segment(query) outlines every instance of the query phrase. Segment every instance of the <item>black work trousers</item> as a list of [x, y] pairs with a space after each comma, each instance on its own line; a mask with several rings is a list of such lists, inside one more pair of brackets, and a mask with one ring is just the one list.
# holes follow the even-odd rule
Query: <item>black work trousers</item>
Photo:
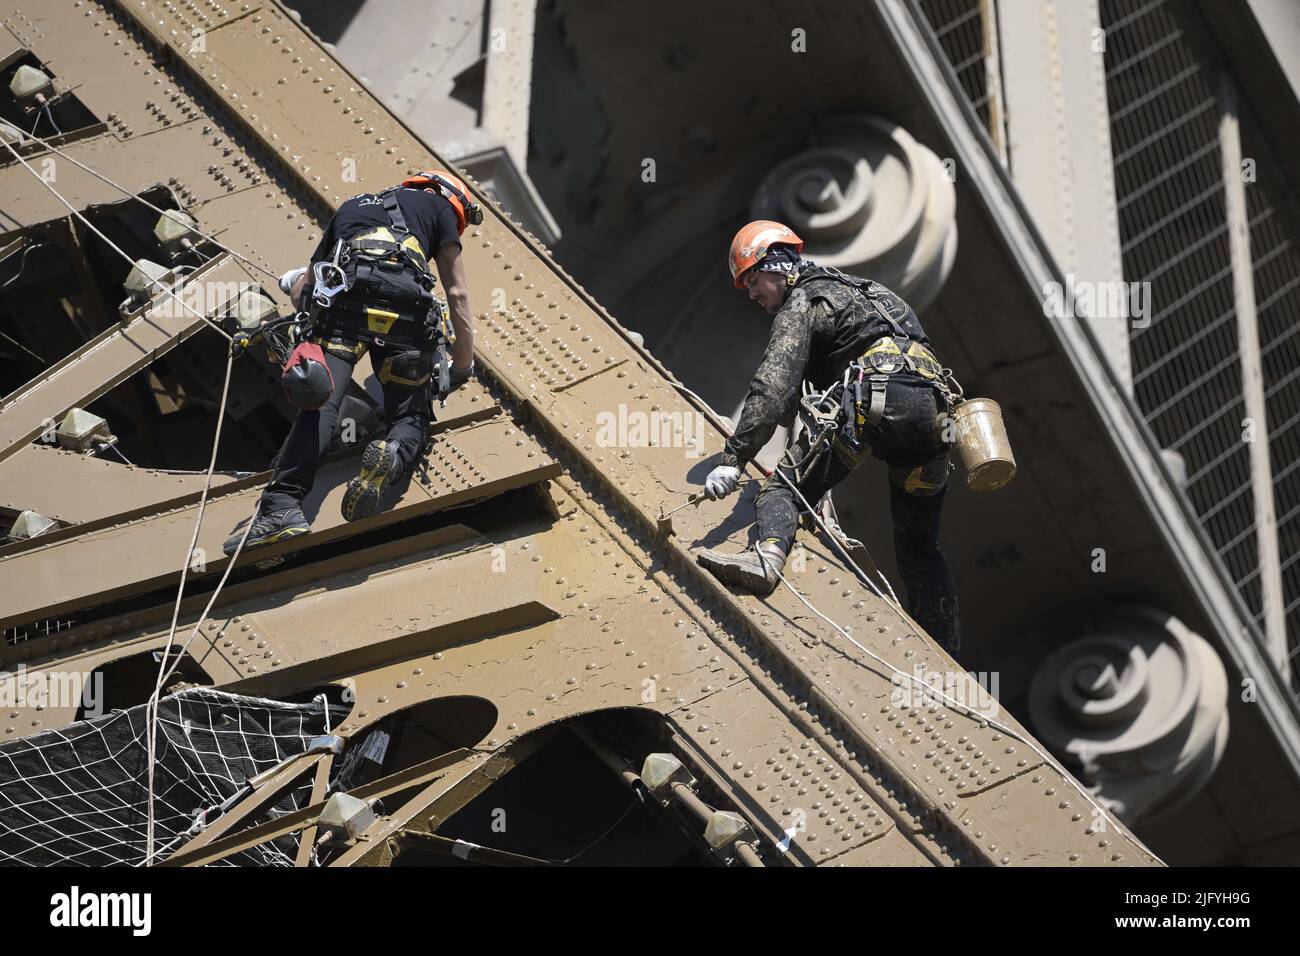
[[265, 513], [300, 506], [314, 484], [321, 458], [328, 447], [338, 424], [339, 410], [357, 361], [368, 351], [382, 388], [388, 428], [387, 439], [395, 446], [400, 475], [408, 474], [418, 460], [429, 433], [432, 415], [430, 406], [434, 357], [431, 353], [395, 345], [378, 346], [331, 339], [319, 340], [334, 382], [333, 391], [324, 405], [315, 411], [299, 411], [284, 444], [272, 464], [273, 478], [263, 493], [261, 507]]
[[[959, 656], [961, 638], [957, 596], [951, 569], [937, 542], [949, 468], [948, 446], [936, 432], [935, 421], [943, 407], [932, 386], [923, 381], [899, 376], [888, 382], [884, 418], [868, 436], [871, 454], [885, 462], [889, 469], [890, 503], [897, 566], [905, 589], [908, 613], [956, 660]], [[774, 475], [766, 480], [755, 501], [759, 540], [776, 540], [789, 554], [797, 531], [801, 506], [790, 487]], [[844, 454], [834, 447], [826, 450], [799, 482], [790, 464], [780, 465], [782, 473], [795, 482], [810, 506], [816, 508], [822, 497], [842, 481], [864, 459]], [[806, 431], [791, 452], [797, 462], [807, 452], [809, 436]]]

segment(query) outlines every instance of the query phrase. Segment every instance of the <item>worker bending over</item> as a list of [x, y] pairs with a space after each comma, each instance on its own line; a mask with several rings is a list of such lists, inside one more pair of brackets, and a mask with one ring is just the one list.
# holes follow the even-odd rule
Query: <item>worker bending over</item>
[[[306, 269], [293, 270], [281, 278], [281, 286], [300, 311], [310, 311], [310, 330], [286, 369], [286, 391], [300, 410], [272, 467], [274, 475], [262, 495], [245, 548], [281, 541], [311, 531], [301, 506], [313, 485], [322, 455], [331, 441], [354, 365], [367, 351], [382, 389], [388, 428], [385, 438], [372, 441], [362, 454], [360, 473], [348, 483], [340, 510], [347, 521], [360, 520], [378, 512], [385, 489], [408, 474], [427, 452], [433, 411], [434, 375], [440, 376], [437, 393], [443, 397], [473, 373], [473, 335], [467, 285], [461, 254], [461, 236], [468, 222], [482, 222], [482, 214], [459, 179], [444, 171], [421, 173], [382, 193], [358, 195], [344, 202], [332, 218]], [[436, 263], [450, 313], [450, 324], [435, 294], [429, 259]], [[234, 554], [244, 533], [239, 531], [224, 542], [226, 554]], [[297, 401], [293, 392], [314, 393], [315, 397]]]

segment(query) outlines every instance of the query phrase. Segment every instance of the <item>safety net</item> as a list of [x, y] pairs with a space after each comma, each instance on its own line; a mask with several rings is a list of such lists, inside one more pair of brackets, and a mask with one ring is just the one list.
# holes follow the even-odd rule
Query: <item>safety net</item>
[[[40, 866], [142, 865], [145, 861], [148, 812], [148, 705], [141, 705], [0, 745], [0, 864]], [[345, 715], [322, 696], [306, 703], [291, 703], [227, 693], [206, 688], [193, 688], [159, 699], [154, 771], [155, 861], [163, 859], [251, 790], [250, 779], [306, 751], [312, 739], [326, 734]], [[245, 850], [222, 861], [230, 865], [291, 866], [298, 845], [293, 834]], [[258, 819], [273, 818], [306, 805], [311, 791], [310, 777], [296, 781]]]

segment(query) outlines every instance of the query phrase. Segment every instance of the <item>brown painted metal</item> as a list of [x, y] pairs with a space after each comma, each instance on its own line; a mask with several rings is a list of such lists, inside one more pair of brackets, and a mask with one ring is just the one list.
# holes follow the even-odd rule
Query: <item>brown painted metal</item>
[[[177, 581], [193, 530], [198, 505], [192, 505], [63, 538], [0, 560], [0, 573], [20, 585], [0, 599], [0, 624], [10, 625], [45, 613], [62, 614]], [[430, 459], [430, 487], [413, 480], [396, 508], [350, 527], [338, 512], [346, 481], [357, 472], [353, 461], [321, 469], [315, 493], [305, 503], [310, 513], [320, 509], [309, 538], [293, 543], [293, 550], [325, 544], [361, 529], [372, 529], [544, 479], [559, 471], [531, 442], [519, 446], [509, 437], [517, 432], [508, 421], [482, 422], [441, 436]], [[205, 574], [218, 576], [227, 563], [221, 550], [222, 541], [253, 514], [260, 488], [210, 499], [197, 547], [204, 556]], [[287, 545], [274, 545], [259, 551], [259, 559], [288, 551]]]
[[[316, 767], [311, 796], [308, 806], [323, 804], [333, 764], [333, 753], [326, 753]], [[299, 847], [295, 857], [295, 867], [307, 867], [310, 863], [312, 849], [318, 834], [318, 827], [314, 823], [303, 828], [299, 838]]]
[[533, 754], [555, 734], [555, 728], [546, 728], [516, 739], [487, 756], [473, 755], [447, 773], [447, 779], [432, 782], [390, 814], [378, 819], [358, 837], [355, 845], [330, 864], [335, 867], [389, 865], [401, 851], [404, 835], [412, 831], [435, 832], [438, 823], [444, 821]]
[[315, 778], [326, 754], [299, 755], [288, 761], [266, 779], [257, 784], [254, 791], [225, 813], [221, 815], [185, 844], [186, 851], [199, 850], [236, 829], [270, 804], [289, 786], [309, 772]]
[[[436, 698], [480, 697], [495, 708], [495, 722], [455, 766], [419, 777], [425, 788], [334, 861], [334, 865], [390, 863], [413, 829], [430, 832], [575, 716], [636, 708], [654, 717], [717, 789], [793, 862], [889, 865], [1147, 865], [1159, 862], [1121, 826], [1099, 836], [1080, 785], [1038, 755], [1026, 730], [1001, 712], [1014, 737], [950, 706], [898, 703], [891, 670], [852, 646], [783, 588], [765, 600], [729, 592], [694, 564], [695, 547], [748, 541], [752, 494], [676, 512], [670, 538], [658, 534], [660, 513], [698, 488], [703, 463], [723, 446], [714, 414], [677, 390], [671, 376], [485, 196], [486, 220], [463, 237], [477, 318], [476, 353], [482, 384], [452, 399], [469, 404], [437, 436], [428, 488], [415, 481], [392, 510], [350, 526], [337, 514], [342, 485], [357, 467], [349, 456], [324, 467], [310, 503], [312, 535], [259, 552], [258, 557], [303, 556], [225, 589], [189, 651], [217, 686], [268, 693], [296, 693], [325, 682], [345, 683], [356, 702], [336, 732], [351, 740], [385, 716]], [[224, 2], [195, 6], [135, 0], [51, 4], [0, 0], [0, 22], [16, 43], [51, 64], [108, 129], [69, 143], [67, 152], [136, 191], [166, 180], [205, 230], [272, 273], [304, 262], [333, 206], [351, 194], [388, 186], [412, 169], [445, 165], [277, 4]], [[174, 589], [195, 521], [194, 483], [139, 469], [120, 495], [113, 480], [84, 490], [89, 502], [61, 505], [67, 477], [44, 486], [77, 524], [0, 554], [0, 622], [6, 626], [70, 614], [72, 629], [0, 650], [0, 662], [83, 673], [165, 643]], [[805, 536], [792, 584], [898, 672], [959, 670], [908, 616], [862, 587], [821, 541]], [[45, 418], [110, 388], [189, 327], [109, 334], [111, 362], [90, 354], [53, 368], [0, 413], [0, 454], [53, 476], [63, 456], [26, 448]], [[220, 543], [253, 509], [258, 481], [218, 483], [198, 538], [208, 563], [190, 579], [214, 583], [224, 567]], [[674, 416], [699, 432], [696, 447], [607, 443], [599, 425], [621, 409]], [[0, 164], [0, 191], [28, 225], [67, 214], [21, 167]], [[175, 854], [171, 863], [200, 864], [314, 822], [309, 810]], [[59, 189], [79, 208], [123, 197], [60, 159]], [[460, 525], [379, 542], [371, 533], [474, 502]], [[67, 710], [0, 718], [6, 739], [69, 722]], [[516, 518], [501, 495], [528, 488], [536, 513]], [[179, 636], [186, 641], [205, 597], [186, 598]], [[347, 541], [354, 547], [313, 560], [312, 550]], [[23, 503], [4, 483], [0, 464], [0, 502]], [[211, 267], [251, 277], [226, 257]], [[38, 499], [27, 474], [12, 487]], [[112, 604], [127, 598], [144, 606], [126, 613]]]
[[[83, 525], [113, 517], [120, 520], [151, 513], [166, 507], [196, 500], [201, 493], [205, 478], [204, 474], [170, 474], [131, 466], [119, 461], [87, 455], [33, 442], [0, 464], [0, 504], [13, 510], [33, 510], [67, 525]], [[230, 475], [213, 475], [212, 488], [219, 489], [235, 480]], [[176, 497], [159, 499], [165, 488]], [[97, 494], [84, 494], [87, 487], [96, 487]], [[265, 475], [259, 475], [257, 485], [265, 482]]]
[[[201, 473], [178, 474], [168, 471], [138, 467], [110, 459], [91, 457], [33, 442], [0, 464], [0, 504], [15, 512], [32, 510], [73, 527], [49, 531], [37, 538], [0, 546], [0, 558], [159, 513], [175, 511], [199, 501], [206, 476]], [[432, 427], [434, 435], [500, 415], [500, 408], [478, 383], [468, 383], [451, 396]], [[270, 477], [269, 471], [238, 478], [216, 472], [213, 476], [208, 498], [263, 487]], [[325, 458], [326, 465], [353, 457], [353, 453], [336, 453]], [[366, 374], [357, 373], [358, 385], [364, 386]], [[48, 461], [34, 456], [57, 456]]]
[[0, 408], [0, 462], [23, 449], [74, 406], [86, 405], [205, 326], [201, 314], [213, 314], [228, 301], [228, 297], [194, 311], [199, 283], [229, 286], [253, 281], [240, 264], [224, 256], [201, 270], [178, 298], [192, 307], [186, 310], [164, 296], [155, 307], [149, 308], [120, 328], [109, 329], [4, 401]]
[[[164, 866], [201, 866], [302, 829], [305, 839], [326, 805], [321, 792], [314, 792], [312, 802], [300, 809], [215, 840], [205, 846], [189, 844], [157, 865]], [[470, 751], [456, 750], [371, 782], [351, 791], [356, 798], [372, 801], [443, 776], [452, 768], [476, 757]]]

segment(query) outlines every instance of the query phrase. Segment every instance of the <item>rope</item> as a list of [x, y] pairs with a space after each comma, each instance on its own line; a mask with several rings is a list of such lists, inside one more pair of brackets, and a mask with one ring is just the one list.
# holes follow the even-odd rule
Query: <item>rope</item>
[[48, 365], [52, 364], [23, 344], [6, 333], [0, 330], [0, 337], [1, 337], [30, 355], [43, 365]]
[[[136, 200], [149, 209], [162, 215], [177, 211], [163, 209], [146, 200], [140, 195], [117, 183], [42, 138], [29, 134], [29, 138], [39, 143], [44, 147], [127, 196]], [[194, 228], [194, 232], [206, 241], [211, 243], [243, 263], [278, 281], [279, 277], [264, 267], [244, 256], [210, 236]]]
[[165, 675], [169, 673], [167, 664], [174, 642], [185, 585], [202, 524], [211, 485], [227, 403], [233, 363], [233, 352], [227, 350], [227, 362], [210, 460], [199, 502], [198, 511], [191, 540], [184, 559], [167, 641], [161, 657], [158, 676], [146, 710], [148, 729], [148, 806], [145, 866], [151, 866], [154, 857], [155, 821], [155, 771], [158, 715], [157, 710]]
[[[40, 175], [17, 151], [12, 145], [7, 142], [0, 140], [13, 156], [40, 182], [81, 222], [127, 262], [134, 265], [134, 260], [100, 230], [81, 212], [71, 205], [64, 196]], [[182, 300], [172, 290], [157, 279], [148, 279], [149, 286], [156, 286], [188, 312], [214, 329], [228, 341], [232, 341], [232, 336], [219, 325], [206, 316], [198, 312]]]
[[[785, 586], [809, 609], [864, 654], [894, 673], [926, 688], [953, 707], [983, 725], [990, 726], [1027, 747], [1046, 763], [1054, 768], [1065, 780], [1077, 783], [1065, 768], [1050, 754], [1034, 742], [1005, 725], [970, 708], [926, 682], [904, 672], [875, 653], [858, 641], [844, 628], [824, 613], [794, 587], [778, 569], [768, 563], [762, 552], [757, 550], [765, 569], [771, 569]], [[896, 615], [900, 624], [908, 626], [895, 599], [892, 603], [867, 579], [865, 574], [853, 559], [834, 539], [817, 513], [809, 504], [798, 488], [782, 471], [779, 464], [773, 471], [796, 495], [804, 508], [830, 540], [842, 557], [852, 565], [859, 579], [879, 597]], [[1102, 819], [1119, 827], [1107, 810], [1094, 800], [1088, 789], [1078, 783], [1077, 790]], [[681, 391], [686, 392], [712, 411], [711, 407], [688, 389], [678, 386]], [[790, 453], [788, 448], [783, 458]]]
[[[806, 607], [836, 630], [857, 649], [894, 673], [926, 688], [953, 707], [973, 718], [983, 725], [989, 726], [1025, 745], [1060, 773], [1065, 780], [1074, 779], [1056, 759], [1030, 739], [1021, 735], [1011, 728], [973, 709], [926, 682], [904, 672], [887, 661], [853, 638], [848, 631], [826, 615], [792, 585], [781, 572], [772, 567], [777, 576]], [[1080, 785], [1079, 792], [1095, 811], [1110, 822], [1114, 822], [1107, 811], [1093, 799], [1087, 789]]]
[[227, 404], [228, 389], [233, 359], [233, 352], [228, 358], [226, 377], [220, 405], [211, 461], [206, 475], [193, 537], [182, 572], [167, 643], [161, 656], [159, 673], [147, 712], [149, 719], [149, 809], [146, 866], [151, 866], [153, 841], [154, 808], [153, 776], [155, 761], [157, 710], [161, 689], [175, 673], [211, 612], [241, 554], [252, 528], [255, 515], [249, 519], [235, 551], [231, 556], [223, 573], [185, 643], [168, 666], [168, 660], [174, 645], [180, 606], [187, 574], [201, 524], [214, 469], [222, 422]]
[[62, 135], [63, 132], [54, 119], [50, 109], [50, 105], [47, 101], [37, 113], [36, 118], [31, 131], [27, 133], [28, 138], [35, 139], [35, 130], [39, 125], [42, 114], [48, 119], [49, 123], [58, 134]]
[[118, 449], [115, 442], [109, 442], [105, 447], [112, 451], [116, 455], [125, 463], [134, 467], [132, 462]]
[[[180, 607], [191, 562], [201, 528], [212, 480], [228, 398], [234, 355], [228, 347], [226, 368], [209, 466], [206, 472], [193, 534], [183, 565], [166, 646], [161, 657], [158, 677], [146, 711], [148, 726], [148, 804], [145, 866], [151, 866], [155, 856], [155, 777], [158, 721], [158, 703], [164, 683], [172, 676], [224, 586], [252, 527], [251, 518], [234, 557], [230, 561], [181, 655], [168, 667], [169, 656], [174, 646]], [[49, 190], [71, 213], [128, 263], [134, 265], [134, 260], [92, 223], [55, 188], [41, 177], [7, 141], [5, 146], [18, 162]], [[149, 286], [156, 286], [188, 312], [214, 329], [233, 345], [233, 337], [216, 323], [187, 304], [172, 290], [156, 279], [149, 279]], [[167, 213], [37, 137], [31, 137], [59, 155], [163, 215]], [[205, 236], [229, 254], [269, 275], [269, 271], [218, 242]]]
[[[583, 856], [593, 849], [624, 822], [633, 810], [644, 803], [644, 799], [639, 792], [634, 792], [631, 802], [610, 826], [588, 843], [569, 856], [563, 859], [554, 859], [542, 857], [527, 857], [535, 863], [560, 866], [568, 865]], [[493, 849], [466, 840], [456, 839], [455, 844], [470, 853], [476, 849]], [[418, 836], [428, 836], [427, 832], [402, 829], [400, 833], [411, 833]], [[313, 852], [320, 842], [313, 847]]]
[[[898, 607], [899, 602], [890, 582], [877, 568], [876, 570], [889, 593], [888, 597], [871, 581], [863, 570], [852, 557], [848, 550], [841, 544], [825, 523], [823, 519], [809, 503], [796, 484], [782, 472], [779, 464], [772, 472], [785, 483], [798, 498], [804, 508], [840, 555], [854, 570], [855, 575], [862, 584], [883, 600]], [[789, 456], [791, 449], [787, 448], [782, 458]], [[791, 460], [791, 468], [797, 467]]]
[[174, 674], [179, 666], [180, 662], [197, 636], [202, 624], [205, 623], [238, 558], [242, 552], [253, 525], [253, 518], [250, 518], [236, 550], [230, 558], [225, 570], [202, 613], [196, 622], [190, 636], [177, 654], [175, 660], [162, 676], [161, 684], [165, 684]]

